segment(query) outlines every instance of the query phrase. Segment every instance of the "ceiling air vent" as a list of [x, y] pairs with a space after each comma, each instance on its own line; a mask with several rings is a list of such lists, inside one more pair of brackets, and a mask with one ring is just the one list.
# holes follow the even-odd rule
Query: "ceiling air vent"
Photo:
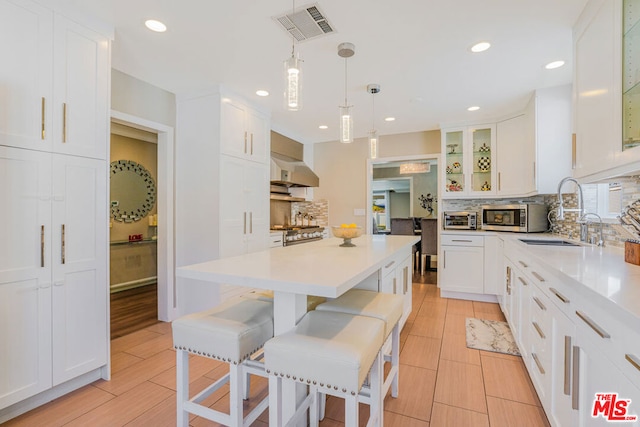
[[278, 22], [289, 35], [294, 37], [296, 41], [300, 42], [335, 32], [333, 28], [319, 8], [318, 3], [312, 4], [297, 8], [295, 13], [289, 13], [272, 18]]

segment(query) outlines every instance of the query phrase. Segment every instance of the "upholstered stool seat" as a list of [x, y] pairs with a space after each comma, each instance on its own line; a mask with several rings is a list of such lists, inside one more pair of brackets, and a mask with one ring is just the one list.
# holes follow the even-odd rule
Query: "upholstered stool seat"
[[[179, 426], [188, 426], [188, 412], [228, 426], [241, 427], [243, 423], [242, 384], [242, 375], [252, 374], [266, 376], [262, 363], [252, 359], [252, 355], [262, 348], [265, 342], [273, 336], [273, 303], [238, 297], [222, 304], [213, 309], [188, 315], [175, 320], [172, 324], [174, 346], [176, 350], [177, 372], [177, 420]], [[226, 362], [230, 365], [229, 374], [220, 379], [190, 400], [189, 395], [189, 378], [188, 371], [189, 353]], [[202, 400], [228, 382], [230, 386], [230, 410], [228, 415], [199, 404]], [[269, 405], [266, 397], [247, 417], [244, 423], [251, 424]]]
[[304, 316], [295, 328], [268, 341], [264, 346], [265, 368], [269, 375], [270, 421], [278, 425], [282, 425], [281, 404], [277, 399], [281, 394], [282, 380], [293, 381], [308, 385], [310, 389], [309, 395], [295, 414], [305, 414], [304, 410], [308, 407], [312, 427], [318, 424], [318, 404], [319, 392], [345, 398], [345, 426], [357, 426], [359, 392], [370, 370], [371, 396], [370, 425], [382, 425], [381, 403], [381, 379], [382, 367], [380, 351], [384, 340], [385, 324], [382, 320], [369, 317], [324, 311], [311, 311]]

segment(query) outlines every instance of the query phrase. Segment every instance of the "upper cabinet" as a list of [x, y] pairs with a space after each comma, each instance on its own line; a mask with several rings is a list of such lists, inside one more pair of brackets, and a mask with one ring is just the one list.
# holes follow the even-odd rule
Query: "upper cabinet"
[[0, 144], [9, 146], [105, 159], [108, 134], [109, 104], [110, 40], [106, 37], [27, 0], [0, 0], [0, 54], [12, 61], [5, 61], [0, 72], [0, 78], [3, 83], [3, 113], [0, 119]]
[[262, 163], [266, 162], [269, 157], [268, 130], [267, 120], [264, 115], [258, 112], [245, 104], [239, 102], [228, 98], [223, 98], [221, 105], [221, 153], [245, 159]]
[[445, 166], [442, 170], [443, 177], [442, 181], [445, 186], [442, 196], [446, 198], [480, 197], [484, 195], [495, 195], [495, 170], [493, 166], [495, 162], [495, 125], [470, 126], [461, 128], [445, 129], [442, 133], [442, 151], [445, 155]]

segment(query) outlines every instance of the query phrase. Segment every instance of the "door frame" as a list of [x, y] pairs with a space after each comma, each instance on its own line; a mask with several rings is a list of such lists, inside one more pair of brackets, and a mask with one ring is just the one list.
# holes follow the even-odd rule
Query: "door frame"
[[[367, 208], [365, 209], [366, 215], [366, 234], [372, 234], [373, 224], [373, 216], [371, 211], [371, 207], [373, 203], [372, 185], [373, 181], [373, 165], [395, 162], [408, 161], [433, 160], [437, 162], [438, 168], [441, 164], [441, 154], [438, 153], [434, 154], [426, 154], [399, 156], [373, 159], [367, 159], [366, 172], [366, 204]], [[436, 200], [441, 201], [441, 186], [439, 180], [439, 174], [436, 174], [437, 188]], [[438, 225], [438, 229], [440, 229], [440, 219], [441, 217], [439, 207], [437, 217]]]
[[158, 138], [157, 156], [158, 160], [157, 174], [158, 190], [157, 194], [158, 228], [157, 252], [158, 302], [158, 319], [167, 322], [177, 318], [175, 267], [175, 213], [174, 198], [175, 192], [174, 131], [173, 127], [111, 109], [111, 121], [121, 124], [157, 134]]

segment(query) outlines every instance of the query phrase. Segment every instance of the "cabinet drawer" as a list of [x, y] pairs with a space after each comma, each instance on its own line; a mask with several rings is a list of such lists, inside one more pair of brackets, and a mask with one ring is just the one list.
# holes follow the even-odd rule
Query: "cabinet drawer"
[[442, 234], [441, 237], [441, 245], [456, 246], [469, 246], [484, 247], [484, 236], [460, 235], [454, 235]]

